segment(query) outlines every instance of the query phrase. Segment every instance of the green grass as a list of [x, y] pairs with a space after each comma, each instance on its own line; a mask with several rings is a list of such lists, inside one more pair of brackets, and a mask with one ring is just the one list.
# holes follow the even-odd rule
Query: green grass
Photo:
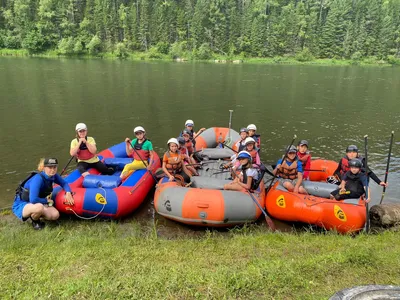
[[76, 220], [62, 220], [58, 226], [50, 224], [41, 232], [36, 232], [27, 224], [23, 224], [14, 218], [4, 214], [0, 218], [0, 247], [2, 271], [0, 275], [0, 295], [5, 298], [96, 299], [108, 298], [161, 299], [325, 299], [340, 289], [363, 284], [387, 284], [400, 285], [399, 269], [400, 235], [394, 231], [374, 235], [342, 236], [334, 233], [318, 234], [312, 232], [294, 233], [271, 233], [265, 229], [265, 225], [244, 227], [226, 232], [207, 231], [200, 237], [195, 238], [185, 235], [175, 239], [159, 238], [156, 233], [162, 226], [140, 225], [136, 221], [114, 222], [84, 222]]
[[[185, 57], [185, 61], [198, 61], [214, 63], [231, 63], [234, 61], [239, 61], [242, 63], [265, 64], [276, 64], [299, 65], [314, 65], [337, 66], [347, 66], [351, 65], [364, 66], [392, 66], [386, 61], [373, 58], [367, 58], [356, 61], [348, 59], [316, 59], [309, 61], [302, 62], [295, 59], [295, 57], [284, 57], [262, 58], [243, 58], [239, 56], [235, 56], [231, 57], [219, 55], [215, 55], [212, 59], [206, 60], [199, 60], [193, 59], [189, 56]], [[52, 57], [77, 58], [75, 57], [84, 58], [94, 58], [115, 59], [119, 59], [115, 53], [109, 52], [100, 53], [96, 55], [89, 55], [89, 53], [69, 55], [61, 55], [55, 50], [49, 50], [43, 53], [31, 54], [26, 50], [20, 49], [0, 49], [0, 56], [15, 56], [19, 57], [23, 56], [42, 57]], [[138, 60], [151, 61], [156, 60], [169, 61], [173, 61], [170, 55], [161, 54], [153, 55], [149, 52], [128, 52], [126, 59], [129, 60]]]

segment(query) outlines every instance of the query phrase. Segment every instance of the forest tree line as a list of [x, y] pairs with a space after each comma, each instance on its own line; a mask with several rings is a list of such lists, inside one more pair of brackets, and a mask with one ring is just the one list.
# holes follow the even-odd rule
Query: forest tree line
[[395, 59], [400, 57], [400, 0], [0, 0], [0, 48], [25, 49], [32, 53], [38, 53], [49, 50], [56, 50], [61, 54], [74, 54], [110, 52], [123, 56], [130, 51], [148, 51], [155, 56], [159, 53], [178, 57], [189, 53], [193, 58], [206, 59], [215, 54], [227, 56], [266, 57], [303, 55], [317, 58], [356, 59], [371, 57], [378, 59]]

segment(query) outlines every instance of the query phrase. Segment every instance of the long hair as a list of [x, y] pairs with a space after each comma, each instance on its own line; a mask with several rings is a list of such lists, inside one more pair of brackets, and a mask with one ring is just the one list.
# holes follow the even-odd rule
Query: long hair
[[38, 171], [41, 172], [44, 170], [44, 160], [45, 160], [44, 158], [40, 158], [37, 168]]

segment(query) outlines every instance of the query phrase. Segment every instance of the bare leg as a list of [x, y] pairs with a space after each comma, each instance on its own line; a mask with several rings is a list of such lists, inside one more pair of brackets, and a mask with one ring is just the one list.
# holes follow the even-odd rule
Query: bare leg
[[90, 175], [90, 173], [89, 172], [86, 172], [82, 173], [82, 176], [85, 177], [88, 175]]
[[58, 210], [56, 208], [52, 207], [44, 207], [43, 215], [42, 216], [47, 220], [56, 220], [58, 219], [60, 215]]
[[39, 203], [34, 204], [28, 203], [23, 209], [22, 216], [23, 218], [27, 218], [31, 217], [34, 220], [39, 220], [41, 216], [42, 216], [44, 212], [44, 208], [43, 204]]
[[302, 194], [307, 194], [308, 196], [308, 192], [303, 188], [305, 187], [300, 186], [299, 189], [299, 193]]
[[284, 182], [283, 186], [288, 190], [288, 191], [293, 192], [294, 188], [293, 184], [289, 182]]

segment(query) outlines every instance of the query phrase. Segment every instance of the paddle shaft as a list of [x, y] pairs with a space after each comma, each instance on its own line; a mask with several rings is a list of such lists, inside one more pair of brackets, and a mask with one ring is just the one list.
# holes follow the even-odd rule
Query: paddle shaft
[[133, 147], [132, 148], [138, 156], [142, 162], [146, 169], [148, 171], [155, 181], [155, 183], [157, 183], [157, 179], [154, 174], [153, 174], [151, 170], [147, 169], [147, 165], [146, 164], [139, 153], [135, 148], [135, 147], [131, 145], [131, 143], [129, 144]]
[[233, 110], [229, 110], [230, 115], [229, 120], [229, 131], [228, 135], [230, 141], [231, 139], [231, 126], [232, 116]]
[[258, 207], [261, 210], [265, 217], [266, 221], [268, 225], [271, 229], [273, 231], [277, 230], [276, 229], [276, 227], [274, 223], [270, 217], [267, 213], [266, 210], [263, 209], [258, 201], [257, 201], [249, 190], [247, 190], [248, 194], [249, 194], [253, 201]]
[[[290, 144], [287, 148], [285, 155], [283, 156], [281, 164], [283, 163], [287, 156], [291, 146], [292, 146], [294, 142], [297, 137], [298, 136], [294, 135], [292, 140]], [[269, 187], [267, 189], [267, 194], [270, 189], [273, 183], [277, 176], [277, 172], [275, 172], [274, 176], [270, 183]]]
[[[365, 151], [365, 170], [368, 170], [368, 135], [365, 135], [364, 137]], [[365, 232], [368, 233], [369, 231], [370, 224], [369, 215], [369, 204], [370, 203], [366, 202], [366, 220], [364, 228]], [[365, 196], [366, 200], [367, 200], [369, 196], [368, 189], [369, 182], [367, 177], [367, 184], [365, 192]], [[368, 176], [367, 173], [366, 176]]]
[[[391, 134], [391, 138], [390, 143], [388, 156], [386, 169], [384, 182], [387, 183], [388, 177], [389, 167], [391, 155], [392, 147], [394, 136], [394, 131], [392, 131]], [[385, 194], [386, 189], [386, 185], [385, 187], [384, 185], [380, 202], [380, 204], [382, 204]]]
[[60, 174], [61, 177], [71, 162], [72, 160], [75, 156], [71, 156], [71, 157], [66, 165], [63, 169]]

